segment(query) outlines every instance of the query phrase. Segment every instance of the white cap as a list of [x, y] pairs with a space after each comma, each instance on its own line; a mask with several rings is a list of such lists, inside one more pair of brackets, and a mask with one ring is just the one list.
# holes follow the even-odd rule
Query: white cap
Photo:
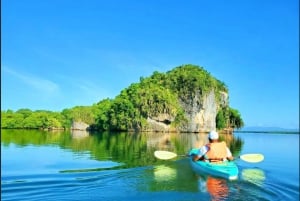
[[215, 131], [211, 131], [209, 134], [208, 138], [212, 139], [210, 140], [215, 140], [219, 138], [219, 134]]

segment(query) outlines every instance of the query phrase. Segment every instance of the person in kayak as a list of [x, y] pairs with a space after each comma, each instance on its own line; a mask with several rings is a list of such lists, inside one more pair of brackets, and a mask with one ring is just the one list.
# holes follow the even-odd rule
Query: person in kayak
[[194, 161], [201, 160], [211, 162], [220, 162], [228, 160], [230, 161], [235, 159], [233, 157], [231, 152], [224, 141], [220, 142], [219, 139], [219, 134], [215, 131], [211, 131], [208, 136], [209, 143], [199, 148], [198, 153], [191, 154], [193, 155], [193, 159]]

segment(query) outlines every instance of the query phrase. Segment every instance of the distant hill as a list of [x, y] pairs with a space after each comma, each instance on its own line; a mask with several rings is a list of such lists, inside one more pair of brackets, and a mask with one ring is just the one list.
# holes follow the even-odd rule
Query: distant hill
[[235, 132], [272, 132], [289, 133], [299, 133], [299, 128], [290, 129], [286, 128], [274, 127], [245, 127], [239, 130], [235, 130]]

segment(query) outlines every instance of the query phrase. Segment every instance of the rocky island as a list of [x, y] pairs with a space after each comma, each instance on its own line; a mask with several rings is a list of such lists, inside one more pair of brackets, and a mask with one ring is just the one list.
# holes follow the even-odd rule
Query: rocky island
[[155, 71], [150, 77], [141, 77], [139, 83], [134, 83], [124, 89], [114, 99], [106, 98], [90, 106], [78, 106], [58, 112], [54, 112], [45, 110], [32, 111], [29, 109], [21, 109], [15, 112], [11, 110], [1, 111], [2, 121], [1, 128], [51, 129], [93, 130], [129, 131], [140, 132], [206, 132], [216, 129], [220, 131], [228, 130], [231, 131], [235, 128], [242, 128], [244, 123], [238, 110], [234, 109], [229, 106], [229, 91], [226, 84], [214, 77], [202, 67], [189, 64], [176, 67], [165, 73]]

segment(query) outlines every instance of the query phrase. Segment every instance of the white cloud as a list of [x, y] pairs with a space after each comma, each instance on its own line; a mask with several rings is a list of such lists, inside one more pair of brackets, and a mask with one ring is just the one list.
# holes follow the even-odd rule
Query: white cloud
[[93, 102], [98, 101], [104, 98], [110, 97], [110, 98], [115, 96], [109, 89], [102, 87], [103, 83], [101, 84], [95, 81], [90, 81], [90, 78], [85, 78], [81, 75], [80, 77], [73, 76], [68, 76], [61, 74], [57, 74], [56, 77], [64, 81], [65, 87], [64, 85], [65, 89], [63, 90], [68, 90], [69, 95], [70, 94], [74, 94], [74, 99], [76, 96], [76, 100], [85, 102], [88, 100], [93, 100]]
[[3, 72], [8, 74], [16, 78], [20, 81], [37, 90], [39, 90], [45, 93], [56, 93], [59, 89], [59, 85], [49, 80], [38, 77], [34, 75], [27, 74], [22, 72], [17, 72], [17, 71], [12, 69], [5, 66], [1, 66], [1, 68], [3, 71]]
[[[85, 94], [90, 95], [94, 97], [99, 97], [101, 94], [98, 86], [95, 85], [90, 82], [86, 81], [81, 81], [75, 85], [79, 86], [77, 87], [82, 90]], [[101, 91], [103, 91], [102, 89]]]

